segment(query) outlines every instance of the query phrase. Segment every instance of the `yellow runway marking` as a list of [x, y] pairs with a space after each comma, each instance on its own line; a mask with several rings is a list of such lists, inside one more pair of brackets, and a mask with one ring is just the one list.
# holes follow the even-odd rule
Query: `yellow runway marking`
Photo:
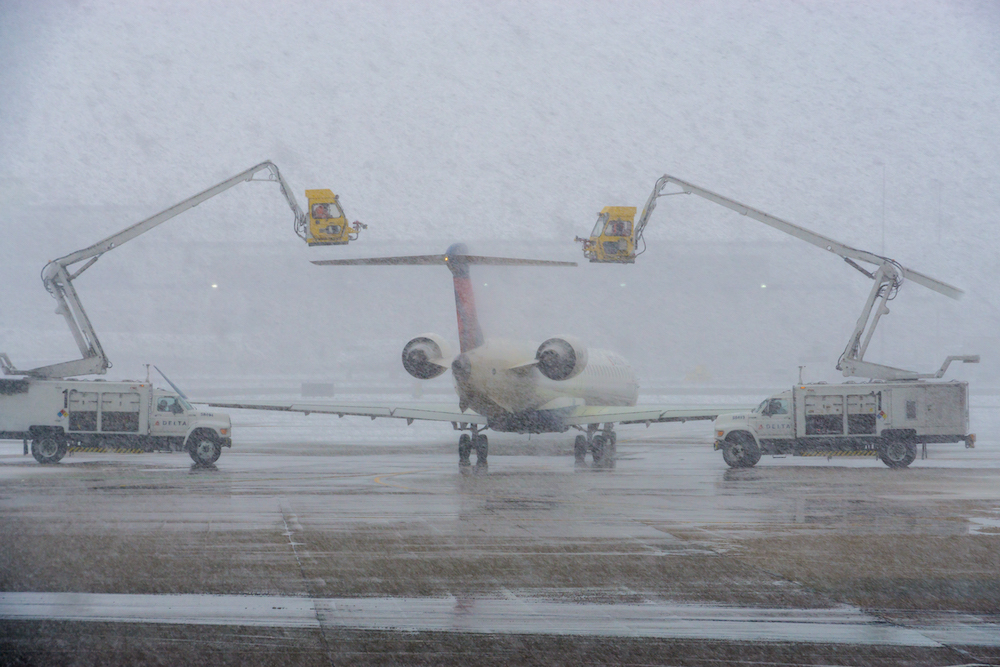
[[414, 491], [420, 491], [422, 490], [397, 484], [393, 484], [383, 481], [386, 478], [399, 477], [397, 476], [417, 474], [427, 472], [431, 472], [435, 469], [422, 469], [420, 470], [406, 471], [381, 475], [374, 478], [374, 483], [388, 487], [397, 488]]

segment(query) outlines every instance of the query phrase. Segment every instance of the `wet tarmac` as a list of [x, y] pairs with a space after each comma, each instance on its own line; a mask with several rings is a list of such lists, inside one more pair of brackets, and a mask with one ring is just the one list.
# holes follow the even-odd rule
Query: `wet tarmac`
[[56, 466], [39, 466], [16, 442], [0, 441], [0, 662], [7, 664], [178, 663], [207, 658], [220, 664], [696, 664], [779, 662], [789, 664], [995, 664], [1000, 661], [1000, 438], [1000, 409], [973, 406], [978, 446], [934, 445], [907, 470], [890, 470], [873, 459], [767, 458], [752, 470], [729, 470], [711, 444], [707, 423], [622, 427], [613, 466], [574, 465], [571, 436], [491, 436], [490, 465], [459, 469], [453, 432], [446, 426], [233, 411], [236, 444], [212, 468], [193, 467], [185, 454], [73, 454]]

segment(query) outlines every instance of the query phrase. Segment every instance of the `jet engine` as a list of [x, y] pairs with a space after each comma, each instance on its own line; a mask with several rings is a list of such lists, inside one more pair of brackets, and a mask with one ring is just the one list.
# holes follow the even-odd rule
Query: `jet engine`
[[587, 364], [587, 349], [580, 339], [572, 336], [559, 336], [547, 340], [540, 345], [536, 353], [537, 366], [543, 375], [552, 380], [562, 381], [576, 376], [584, 370]]
[[453, 354], [449, 345], [440, 335], [429, 333], [419, 336], [409, 341], [404, 348], [402, 354], [402, 362], [405, 369], [409, 374], [419, 379], [431, 379], [439, 376], [447, 370], [451, 363]]

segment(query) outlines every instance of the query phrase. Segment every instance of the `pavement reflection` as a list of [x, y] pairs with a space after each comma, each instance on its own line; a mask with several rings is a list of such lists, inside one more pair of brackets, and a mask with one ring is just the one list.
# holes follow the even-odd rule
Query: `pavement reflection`
[[[617, 456], [606, 465], [574, 464], [571, 443], [560, 437], [491, 437], [490, 465], [459, 466], [451, 441], [353, 435], [350, 442], [283, 440], [284, 424], [273, 419], [256, 429], [254, 443], [236, 445], [211, 466], [192, 465], [185, 454], [73, 454], [56, 466], [41, 466], [23, 456], [20, 442], [0, 442], [0, 592], [0, 630], [31, 645], [32, 631], [9, 623], [94, 623], [79, 612], [46, 615], [29, 611], [46, 599], [14, 596], [73, 593], [84, 595], [76, 609], [95, 608], [100, 596], [153, 596], [148, 609], [160, 609], [159, 596], [235, 596], [225, 604], [260, 604], [265, 625], [280, 626], [285, 600], [308, 602], [297, 613], [325, 633], [367, 628], [391, 632], [564, 633], [578, 637], [682, 638], [718, 646], [735, 641], [750, 642], [763, 652], [766, 642], [823, 643], [905, 645], [910, 653], [963, 644], [989, 659], [989, 628], [997, 629], [1000, 604], [1000, 442], [981, 440], [975, 450], [932, 445], [930, 458], [898, 472], [870, 459], [766, 459], [748, 471], [728, 469], [700, 425], [681, 425], [672, 431], [621, 428]], [[211, 623], [215, 597], [195, 597], [175, 618], [106, 616], [113, 623]], [[958, 633], [974, 619], [975, 632]], [[234, 612], [232, 622], [251, 622]]]

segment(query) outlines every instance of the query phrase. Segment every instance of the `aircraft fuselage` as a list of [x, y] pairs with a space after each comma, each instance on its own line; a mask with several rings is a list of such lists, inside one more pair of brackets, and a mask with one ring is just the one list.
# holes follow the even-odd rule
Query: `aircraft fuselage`
[[488, 339], [480, 346], [459, 355], [452, 364], [455, 385], [463, 410], [469, 408], [487, 417], [492, 430], [522, 432], [560, 432], [566, 430], [559, 417], [560, 412], [582, 405], [631, 406], [636, 404], [638, 392], [637, 376], [630, 365], [614, 352], [589, 348], [587, 365], [577, 376], [561, 381], [552, 380], [544, 376], [534, 364], [538, 343], [500, 339]]

